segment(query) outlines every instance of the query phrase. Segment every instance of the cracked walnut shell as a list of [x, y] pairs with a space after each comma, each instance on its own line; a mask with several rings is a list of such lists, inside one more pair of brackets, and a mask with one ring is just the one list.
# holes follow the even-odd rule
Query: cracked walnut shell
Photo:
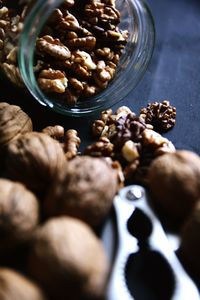
[[39, 222], [39, 206], [38, 201], [35, 195], [24, 187], [22, 184], [13, 182], [9, 180], [5, 179], [0, 179], [0, 254], [4, 253], [8, 250], [10, 250], [17, 245], [26, 241], [34, 230]]
[[58, 300], [63, 300], [67, 299], [74, 300], [83, 299], [104, 300], [103, 295], [105, 292], [105, 288], [108, 272], [108, 264], [105, 252], [101, 242], [95, 235], [88, 225], [77, 219], [69, 217], [59, 217], [47, 221], [36, 233], [29, 259], [29, 270], [31, 274], [52, 297], [51, 299]]
[[112, 205], [114, 197], [118, 188], [118, 181], [116, 171], [102, 159], [85, 156], [81, 156], [73, 159], [67, 163], [66, 168], [60, 175], [58, 179], [49, 191], [45, 200], [45, 211], [48, 216], [63, 215], [69, 215], [80, 219], [94, 227], [99, 226], [108, 213]]
[[8, 147], [6, 161], [6, 172], [8, 177], [14, 180], [20, 181], [26, 185], [30, 189], [42, 196], [45, 192], [51, 185], [54, 182], [55, 178], [63, 167], [66, 162], [65, 156], [62, 148], [60, 144], [55, 140], [49, 136], [43, 133], [34, 132], [25, 134], [16, 140], [10, 143]]
[[0, 148], [1, 148], [6, 145], [13, 140], [17, 138], [22, 134], [32, 131], [32, 122], [30, 118], [19, 106], [13, 105], [3, 102], [1, 102], [0, 105]]

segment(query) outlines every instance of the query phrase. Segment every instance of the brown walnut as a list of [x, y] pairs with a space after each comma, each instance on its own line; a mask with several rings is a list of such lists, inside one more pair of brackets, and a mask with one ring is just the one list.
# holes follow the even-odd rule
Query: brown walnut
[[6, 163], [6, 168], [7, 176], [12, 179], [19, 181], [23, 183], [30, 189], [38, 193], [43, 195], [47, 189], [51, 186], [55, 179], [55, 178], [63, 167], [66, 162], [65, 156], [62, 148], [60, 144], [55, 140], [49, 136], [43, 133], [33, 132], [25, 134], [16, 140], [9, 144], [7, 152]]
[[20, 274], [13, 270], [5, 268], [0, 268], [0, 299], [3, 300], [28, 300], [26, 299], [33, 300], [45, 300], [46, 298], [40, 288], [34, 283]]
[[37, 199], [34, 194], [26, 189], [22, 184], [13, 182], [9, 180], [5, 179], [0, 179], [0, 252], [1, 254], [10, 249], [24, 242], [28, 239], [35, 229], [39, 221], [39, 205]]
[[4, 147], [6, 145], [11, 141], [17, 138], [22, 134], [32, 131], [32, 122], [30, 118], [19, 106], [13, 105], [3, 102], [1, 102], [0, 105], [0, 148]]
[[118, 187], [117, 173], [102, 159], [85, 156], [81, 156], [73, 159], [67, 163], [66, 168], [60, 175], [58, 180], [57, 180], [49, 191], [45, 200], [45, 210], [48, 216], [63, 215], [69, 215], [81, 219], [95, 228], [100, 225], [112, 206], [113, 200]]
[[200, 263], [199, 259], [200, 247], [200, 202], [198, 202], [188, 219], [185, 223], [182, 229], [180, 234], [181, 238], [180, 248], [178, 250], [178, 254], [181, 261], [188, 272], [195, 280], [199, 285], [200, 283]]
[[105, 291], [105, 286], [108, 273], [108, 265], [104, 250], [100, 241], [95, 235], [88, 225], [81, 221], [70, 217], [58, 217], [50, 220], [38, 229], [29, 258], [29, 270], [31, 274], [52, 297], [55, 300], [61, 300], [69, 299], [71, 300], [85, 299], [101, 300]]
[[200, 157], [196, 154], [189, 151], [180, 150], [173, 153], [168, 153], [161, 156], [155, 159], [152, 163], [149, 169], [149, 187], [151, 191], [152, 195], [152, 201], [154, 200], [173, 220], [181, 222], [187, 218], [193, 208], [195, 204], [200, 198]]

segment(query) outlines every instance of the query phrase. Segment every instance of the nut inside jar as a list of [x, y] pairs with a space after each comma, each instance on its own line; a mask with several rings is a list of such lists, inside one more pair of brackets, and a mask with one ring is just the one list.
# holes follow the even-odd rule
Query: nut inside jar
[[128, 39], [128, 30], [120, 30], [120, 13], [113, 0], [86, 0], [82, 1], [76, 0], [65, 0], [60, 7], [55, 9], [49, 18], [36, 41], [35, 54], [35, 63], [34, 70], [36, 79], [39, 86], [42, 91], [55, 99], [59, 102], [68, 106], [73, 106], [77, 103], [97, 94], [106, 88], [115, 75], [116, 69]]

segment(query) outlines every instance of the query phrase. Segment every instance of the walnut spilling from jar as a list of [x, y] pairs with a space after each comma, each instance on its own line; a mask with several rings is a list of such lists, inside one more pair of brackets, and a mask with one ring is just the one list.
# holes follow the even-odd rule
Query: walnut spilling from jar
[[36, 42], [36, 50], [35, 57], [36, 65], [35, 72], [38, 83], [41, 89], [46, 93], [67, 105], [74, 106], [79, 100], [81, 101], [96, 94], [107, 87], [109, 82], [113, 79], [120, 57], [127, 42], [128, 36], [127, 31], [123, 31], [119, 29], [120, 19], [120, 13], [117, 9], [114, 1], [93, 0], [91, 1], [87, 0], [80, 4], [80, 0], [66, 1], [58, 8], [54, 10]]

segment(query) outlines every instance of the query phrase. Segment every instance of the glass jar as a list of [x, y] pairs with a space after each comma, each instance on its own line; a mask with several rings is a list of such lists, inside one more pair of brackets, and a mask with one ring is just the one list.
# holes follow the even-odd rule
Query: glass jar
[[145, 2], [140, 0], [115, 0], [116, 8], [120, 11], [121, 19], [119, 26], [121, 30], [128, 30], [128, 40], [118, 65], [114, 77], [105, 89], [94, 96], [88, 98], [83, 101], [78, 101], [75, 105], [70, 106], [55, 99], [42, 92], [36, 80], [34, 72], [34, 53], [36, 40], [40, 33], [45, 23], [51, 14], [54, 8], [59, 6], [63, 1], [61, 0], [38, 0], [34, 5], [26, 18], [23, 30], [20, 39], [18, 55], [18, 61], [22, 78], [26, 86], [37, 101], [55, 111], [66, 115], [75, 116], [81, 116], [90, 114], [110, 107], [121, 100], [137, 85], [147, 68], [153, 52], [155, 32], [153, 20], [150, 12]]

